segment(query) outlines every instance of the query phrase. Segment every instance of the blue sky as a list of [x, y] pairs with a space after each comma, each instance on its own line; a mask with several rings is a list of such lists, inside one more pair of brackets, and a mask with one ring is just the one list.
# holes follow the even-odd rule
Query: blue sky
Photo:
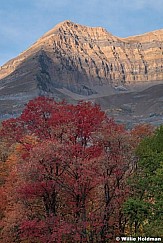
[[0, 0], [0, 65], [4, 64], [7, 61], [16, 56], [27, 48], [46, 32], [52, 28], [57, 24], [65, 20], [70, 20], [77, 23], [89, 26], [101, 26], [107, 29], [108, 31], [117, 36], [124, 37], [140, 34], [154, 30], [163, 28], [163, 0]]

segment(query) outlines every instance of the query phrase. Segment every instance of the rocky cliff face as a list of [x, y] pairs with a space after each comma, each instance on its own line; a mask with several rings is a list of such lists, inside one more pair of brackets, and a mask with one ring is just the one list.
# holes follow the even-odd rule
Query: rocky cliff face
[[82, 95], [81, 99], [86, 96], [87, 98], [104, 94], [105, 96], [113, 93], [115, 87], [126, 87], [130, 84], [135, 84], [144, 82], [149, 83], [163, 80], [163, 30], [154, 31], [143, 35], [125, 38], [116, 37], [101, 27], [93, 28], [75, 24], [69, 21], [65, 21], [56, 26], [42, 37], [28, 49], [15, 58], [6, 63], [4, 66], [0, 67], [0, 93], [1, 99], [7, 96], [11, 98], [13, 95], [19, 100], [25, 99], [23, 102], [31, 97], [41, 94], [50, 94], [57, 98], [67, 97], [65, 99], [78, 99], [78, 95]]
[[15, 89], [22, 92], [29, 89], [33, 90], [43, 90], [50, 93], [55, 88], [66, 88], [71, 91], [77, 93], [87, 95], [95, 93], [93, 89], [94, 85], [103, 85], [109, 84], [118, 85], [133, 82], [163, 80], [163, 71], [162, 67], [163, 53], [163, 30], [160, 30], [138, 36], [125, 38], [119, 38], [112, 35], [104, 29], [100, 27], [94, 28], [87, 27], [75, 24], [69, 21], [65, 21], [48, 32], [42, 37], [32, 46], [27, 50], [1, 67], [0, 71], [0, 75], [2, 91], [6, 93], [15, 91]]

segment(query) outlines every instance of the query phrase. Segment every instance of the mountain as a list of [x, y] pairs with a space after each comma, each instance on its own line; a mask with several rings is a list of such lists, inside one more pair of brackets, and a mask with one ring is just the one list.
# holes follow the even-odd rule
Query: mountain
[[[29, 48], [17, 57], [8, 62], [0, 68], [0, 111], [2, 116], [5, 117], [15, 114], [20, 113], [24, 104], [30, 99], [39, 95], [44, 95], [53, 96], [56, 100], [65, 99], [69, 102], [74, 102], [82, 99], [91, 100], [101, 104], [106, 110], [110, 109], [110, 98], [117, 100], [113, 103], [117, 104], [115, 109], [119, 109], [117, 101], [122, 99], [122, 102], [131, 102], [130, 106], [134, 107], [135, 103], [142, 99], [132, 99], [128, 101], [128, 96], [134, 97], [139, 96], [139, 92], [145, 92], [140, 95], [150, 100], [146, 103], [150, 104], [152, 98], [153, 89], [149, 87], [155, 86], [158, 91], [157, 85], [163, 85], [163, 71], [162, 67], [163, 53], [163, 29], [137, 36], [122, 38], [114, 36], [103, 28], [99, 27], [95, 28], [83, 26], [69, 21], [64, 21], [45, 34], [35, 43]], [[132, 115], [141, 116], [141, 112], [131, 108]], [[163, 94], [162, 92], [159, 96], [158, 106], [162, 105], [161, 101]], [[150, 110], [150, 114], [146, 114], [148, 118], [154, 112]], [[146, 95], [146, 88], [151, 95]], [[154, 110], [158, 110], [159, 116], [161, 111], [155, 107]]]

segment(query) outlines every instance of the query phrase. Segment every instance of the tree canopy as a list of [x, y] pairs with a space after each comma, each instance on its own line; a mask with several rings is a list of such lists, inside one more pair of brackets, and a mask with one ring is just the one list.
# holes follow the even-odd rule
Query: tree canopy
[[[76, 105], [68, 104], [64, 102], [56, 102], [53, 98], [38, 97], [28, 103], [21, 115], [17, 118], [7, 120], [2, 122], [0, 133], [1, 140], [0, 145], [1, 175], [1, 231], [2, 235], [1, 242], [34, 243], [89, 242], [115, 242], [116, 236], [122, 236], [129, 233], [147, 232], [152, 229], [159, 234], [159, 229], [155, 230], [160, 221], [161, 203], [162, 197], [160, 193], [161, 183], [163, 151], [162, 146], [162, 126], [155, 133], [150, 125], [139, 125], [131, 131], [126, 131], [123, 125], [116, 124], [114, 120], [107, 117], [100, 107], [89, 102], [81, 102]], [[139, 143], [139, 146], [135, 155], [135, 149]], [[127, 182], [130, 177], [130, 183]]]

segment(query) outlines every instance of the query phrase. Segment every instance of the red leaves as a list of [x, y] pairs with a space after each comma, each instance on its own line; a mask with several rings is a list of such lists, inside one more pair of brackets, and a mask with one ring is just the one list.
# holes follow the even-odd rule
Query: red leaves
[[[122, 204], [125, 199], [125, 174], [128, 168], [129, 159], [131, 152], [128, 135], [122, 126], [116, 124], [113, 120], [106, 117], [105, 113], [101, 111], [99, 106], [93, 105], [88, 102], [81, 102], [76, 106], [63, 103], [57, 103], [52, 99], [43, 97], [39, 97], [29, 102], [27, 106], [20, 117], [3, 122], [3, 126], [1, 131], [2, 137], [11, 143], [9, 144], [19, 143], [13, 153], [20, 156], [15, 156], [15, 167], [10, 166], [11, 174], [16, 170], [16, 189], [12, 183], [10, 190], [14, 187], [15, 195], [13, 205], [23, 208], [26, 221], [20, 217], [20, 227], [17, 228], [21, 230], [20, 240], [26, 240], [38, 242], [89, 242], [89, 240], [101, 242], [108, 237], [108, 225], [112, 225], [113, 229], [118, 228], [118, 219]], [[6, 189], [10, 185], [6, 184]]]
[[77, 130], [79, 138], [80, 137], [84, 137], [88, 138], [92, 132], [94, 132], [100, 127], [101, 127], [102, 122], [106, 119], [105, 113], [101, 111], [99, 106], [95, 105], [94, 107], [90, 102], [83, 103], [82, 102], [78, 104], [76, 108], [76, 112], [77, 126], [78, 130]]
[[4, 139], [6, 139], [9, 144], [11, 144], [15, 142], [19, 142], [20, 141], [24, 134], [24, 129], [22, 121], [18, 118], [15, 119], [13, 118], [2, 122], [2, 128], [0, 132], [0, 136]]
[[[66, 242], [66, 239], [71, 239], [71, 234], [73, 234], [75, 239], [79, 238], [80, 240], [80, 236], [77, 232], [74, 226], [70, 223], [68, 223], [62, 220], [58, 217], [54, 217], [53, 215], [50, 215], [48, 219], [40, 220], [36, 219], [28, 221], [27, 220], [23, 222], [22, 223], [20, 228], [21, 232], [21, 238], [25, 240], [35, 240], [36, 243], [37, 241], [37, 240], [42, 243], [49, 243], [54, 242], [59, 243]], [[64, 240], [65, 237], [65, 242]]]

